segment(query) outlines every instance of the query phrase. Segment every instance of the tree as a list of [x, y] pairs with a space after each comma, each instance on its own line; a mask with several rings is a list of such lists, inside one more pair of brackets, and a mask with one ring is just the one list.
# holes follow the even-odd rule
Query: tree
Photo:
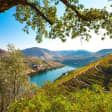
[[19, 50], [15, 50], [15, 48], [13, 46], [9, 45], [8, 50], [8, 57], [1, 57], [0, 60], [0, 112], [5, 112], [7, 111], [7, 107], [11, 104], [17, 99], [18, 99], [24, 94], [28, 87], [25, 85], [28, 84], [28, 77], [25, 72], [26, 68], [25, 64], [24, 63], [23, 57]]
[[[110, 38], [112, 38], [112, 13], [107, 11], [107, 9], [106, 8], [100, 9], [92, 9], [94, 8], [89, 9], [85, 8], [82, 4], [79, 3], [79, 0], [0, 0], [0, 12], [4, 12], [4, 11], [16, 6], [16, 12], [15, 16], [17, 20], [21, 23], [25, 23], [24, 31], [29, 34], [29, 30], [30, 28], [37, 32], [36, 39], [39, 42], [41, 42], [43, 38], [43, 37], [47, 37], [51, 39], [59, 38], [63, 41], [64, 41], [68, 38], [67, 37], [71, 35], [71, 38], [74, 38], [78, 36], [82, 39], [86, 40], [88, 41], [91, 37], [91, 33], [90, 35], [91, 30], [94, 30], [95, 33], [98, 34], [101, 28], [106, 30], [103, 35], [102, 40], [104, 39], [106, 35], [109, 35]], [[65, 5], [63, 15], [60, 17], [58, 16], [57, 11], [58, 10], [57, 7], [60, 3], [63, 3]], [[112, 0], [108, 0], [110, 1]]]

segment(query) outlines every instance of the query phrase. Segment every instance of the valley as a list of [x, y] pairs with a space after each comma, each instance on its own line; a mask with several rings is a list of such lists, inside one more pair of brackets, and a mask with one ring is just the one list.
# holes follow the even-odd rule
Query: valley
[[[66, 70], [67, 74], [67, 76], [61, 75], [65, 72], [61, 72], [56, 74], [58, 77], [55, 79], [57, 79], [54, 83], [54, 84], [59, 85], [64, 85], [68, 90], [73, 91], [77, 88], [85, 88], [90, 87], [90, 85], [94, 84], [98, 84], [105, 87], [106, 88], [108, 88], [112, 86], [111, 84], [111, 80], [109, 81], [105, 73], [102, 73], [99, 69], [99, 72], [96, 68], [96, 63], [98, 63], [97, 67], [104, 67], [101, 69], [107, 69], [108, 71], [107, 64], [109, 67], [108, 63], [109, 59], [111, 63], [111, 57], [112, 59], [111, 52], [112, 54], [112, 49], [105, 49], [95, 52], [91, 52], [83, 50], [73, 51], [54, 51], [46, 50], [41, 48], [29, 48], [27, 53], [27, 49], [24, 51], [28, 54], [27, 55], [30, 56], [30, 52], [35, 58], [36, 56], [40, 59], [46, 60], [45, 56], [46, 57], [47, 57], [46, 54], [49, 55], [49, 59], [54, 61], [57, 62], [64, 64], [68, 66], [70, 66], [74, 68], [79, 68], [79, 69], [71, 71], [70, 72]], [[41, 52], [43, 52], [43, 54], [41, 53], [39, 53], [39, 57], [36, 53], [35, 55], [36, 51]], [[109, 83], [107, 86], [103, 83], [105, 83], [107, 82]], [[49, 72], [48, 73], [44, 72], [45, 73], [42, 73], [47, 75]], [[100, 63], [106, 63], [106, 65], [102, 64]], [[62, 74], [59, 76], [58, 76], [60, 73]], [[37, 80], [37, 78], [35, 79], [34, 77], [34, 80]], [[26, 55], [26, 54], [22, 53], [25, 55]], [[35, 50], [35, 53], [32, 52], [34, 52]], [[53, 80], [48, 80], [51, 81]], [[41, 84], [42, 86], [42, 81]], [[39, 51], [37, 50], [39, 49]], [[48, 53], [45, 53], [46, 52]], [[100, 61], [101, 60], [103, 61]], [[111, 69], [110, 70], [111, 72]], [[111, 78], [111, 75], [110, 76]], [[60, 77], [62, 78], [59, 78]], [[47, 81], [47, 78], [46, 79]]]
[[[100, 83], [100, 81], [97, 81], [98, 80], [102, 80], [98, 78], [100, 77], [98, 76], [96, 76], [96, 78], [95, 82], [93, 80], [94, 79], [89, 79], [88, 77], [95, 77], [95, 76], [89, 75], [78, 75], [78, 77], [83, 77], [79, 82], [79, 79], [72, 78], [72, 74], [74, 78], [74, 75], [80, 74], [80, 73], [76, 73], [80, 71], [81, 73], [82, 74], [88, 73], [88, 72], [93, 70], [95, 65], [90, 63], [95, 63], [95, 60], [97, 63], [97, 59], [99, 62], [99, 59], [103, 58], [108, 55], [112, 53], [112, 49], [104, 49], [97, 52], [91, 52], [83, 50], [73, 51], [51, 51], [47, 49], [39, 48], [33, 47], [35, 48], [30, 48], [21, 51], [24, 55], [24, 62], [28, 67], [27, 71], [26, 72], [31, 78], [31, 83], [32, 81], [32, 80], [36, 80], [36, 83], [42, 86], [42, 83], [46, 80], [53, 81], [58, 78], [61, 80], [65, 80], [64, 83], [65, 86], [67, 83], [67, 87], [69, 82], [68, 80], [66, 83], [66, 78], [67, 80], [71, 79], [70, 82], [74, 84], [76, 84], [72, 86], [79, 85], [82, 89], [82, 86], [86, 85], [86, 86], [92, 82], [94, 83], [98, 82]], [[67, 73], [71, 75], [69, 75], [65, 77], [61, 74], [70, 70], [73, 70], [73, 67], [74, 69], [79, 68], [78, 70], [72, 71]], [[8, 56], [8, 53], [4, 50], [1, 49], [0, 55], [3, 56]], [[49, 72], [51, 72], [50, 74], [56, 74], [52, 77], [56, 77], [52, 79], [46, 77]], [[54, 72], [58, 70], [57, 68], [60, 68], [58, 69], [63, 71], [61, 72]], [[44, 76], [47, 78], [42, 78], [42, 80], [40, 77], [42, 77]], [[40, 78], [41, 80], [39, 84], [37, 81], [38, 80], [39, 82]], [[92, 69], [88, 71], [89, 70], [86, 68]], [[52, 73], [52, 68], [54, 70]], [[94, 71], [93, 73], [91, 74], [94, 74]], [[79, 84], [83, 83], [82, 84], [82, 85]], [[51, 75], [50, 77], [52, 78]], [[63, 77], [61, 78], [58, 77]], [[58, 82], [57, 80], [56, 83]], [[84, 69], [84, 73], [83, 71]], [[37, 78], [39, 77], [39, 79]], [[91, 80], [93, 81], [89, 81]], [[60, 82], [62, 81], [58, 81]], [[84, 67], [85, 66], [87, 67]], [[71, 69], [68, 69], [69, 68]], [[96, 70], [95, 72], [96, 73]], [[103, 77], [104, 79], [104, 76]], [[87, 80], [86, 78], [87, 77]]]
[[[41, 86], [42, 86], [42, 84], [48, 80], [52, 82], [55, 81], [54, 84], [59, 85], [63, 85], [69, 89], [70, 90], [75, 90], [75, 88], [83, 88], [88, 87], [93, 84], [98, 84], [102, 86], [105, 86], [105, 88], [109, 88], [112, 86], [111, 79], [111, 75], [109, 75], [109, 73], [111, 74], [111, 64], [112, 57], [111, 52], [112, 54], [112, 49], [106, 49], [96, 52], [90, 52], [81, 50], [77, 51], [50, 51], [46, 49], [38, 48], [30, 48], [23, 51], [22, 51], [24, 55], [24, 62], [27, 66], [28, 67], [26, 72], [31, 78], [31, 82], [35, 82]], [[8, 56], [8, 52], [5, 52], [7, 51], [1, 49], [0, 51], [0, 55], [3, 57], [3, 56], [7, 57]], [[64, 72], [68, 73], [66, 74], [68, 75], [63, 75]], [[73, 70], [73, 69], [77, 69], [78, 70]], [[31, 53], [32, 55], [29, 54]], [[60, 72], [57, 71], [59, 70]], [[51, 58], [52, 56], [52, 60]], [[107, 83], [108, 81], [108, 85]]]
[[[52, 104], [53, 106], [57, 104], [58, 104], [59, 109], [58, 110], [64, 106], [64, 109], [68, 110], [64, 112], [69, 112], [70, 109], [77, 112], [83, 111], [86, 106], [87, 110], [91, 110], [92, 108], [92, 112], [95, 112], [97, 107], [98, 112], [102, 112], [103, 105], [107, 105], [106, 106], [104, 110], [111, 109], [111, 97], [112, 90], [111, 92], [112, 86], [112, 55], [110, 51], [106, 54], [101, 52], [101, 54], [99, 55], [94, 54], [94, 56], [99, 56], [96, 61], [92, 62], [91, 64], [89, 60], [88, 61], [88, 65], [85, 64], [86, 61], [79, 61], [79, 59], [85, 59], [89, 57], [87, 56], [82, 56], [83, 58], [77, 56], [76, 61], [75, 59], [76, 66], [71, 66], [67, 65], [68, 61], [66, 65], [59, 63], [61, 61], [57, 61], [45, 59], [40, 59], [33, 56], [27, 56], [23, 55], [20, 51], [16, 50], [15, 51], [13, 50], [9, 52], [2, 50], [1, 51], [1, 61], [0, 65], [1, 73], [2, 73], [0, 79], [3, 82], [0, 82], [3, 86], [3, 88], [0, 88], [2, 90], [6, 89], [5, 90], [9, 97], [12, 93], [8, 93], [9, 90], [13, 93], [13, 91], [18, 92], [18, 88], [20, 92], [19, 94], [21, 95], [21, 89], [22, 91], [23, 97], [14, 102], [15, 103], [8, 108], [12, 110], [9, 112], [15, 112], [15, 108], [20, 109], [19, 107], [24, 107], [21, 109], [26, 111], [27, 106], [28, 108], [30, 107], [32, 112], [33, 109], [37, 111], [38, 104], [42, 106], [41, 111], [44, 107], [44, 112], [48, 109], [49, 112], [49, 109], [45, 107], [48, 103], [50, 106], [50, 110], [52, 110]], [[8, 101], [12, 100], [12, 94], [9, 100], [9, 98], [6, 93], [5, 99], [6, 97], [5, 104]], [[75, 105], [80, 106], [80, 108], [76, 108]], [[22, 74], [21, 70], [25, 70]], [[30, 75], [30, 80], [27, 79], [29, 79], [28, 74]], [[29, 68], [25, 68], [26, 65]], [[7, 75], [7, 72], [11, 74]], [[15, 89], [15, 84], [16, 86], [17, 89]], [[57, 109], [56, 107], [56, 112], [58, 112]], [[107, 104], [108, 104], [110, 105], [108, 107]], [[101, 110], [99, 107], [100, 104]], [[92, 53], [90, 57], [93, 55]], [[69, 59], [73, 59], [72, 57]], [[83, 63], [83, 67], [81, 67], [82, 65]], [[23, 85], [19, 84], [23, 83]], [[91, 109], [91, 105], [93, 106]], [[67, 107], [70, 106], [70, 108]], [[109, 55], [107, 54], [110, 53]], [[104, 56], [107, 55], [109, 56]], [[3, 70], [4, 72], [1, 71]], [[25, 81], [24, 83], [22, 82]], [[20, 88], [23, 87], [22, 89]]]

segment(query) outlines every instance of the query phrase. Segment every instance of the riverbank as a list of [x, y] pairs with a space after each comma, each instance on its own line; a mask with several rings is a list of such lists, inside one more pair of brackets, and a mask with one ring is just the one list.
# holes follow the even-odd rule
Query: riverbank
[[61, 76], [56, 79], [55, 80], [55, 81], [59, 80], [68, 75], [71, 73], [73, 73], [71, 72], [75, 70], [69, 70], [71, 71], [64, 72]]
[[43, 68], [42, 66], [42, 68], [38, 70], [39, 69], [36, 70], [31, 69], [33, 70], [29, 70], [31, 71], [27, 74], [31, 77], [32, 77], [38, 74], [51, 70], [61, 68], [65, 66], [66, 65], [61, 64], [57, 66], [53, 66], [45, 67]]
[[28, 67], [27, 71], [25, 72], [31, 77], [43, 72], [54, 69], [64, 67], [65, 65], [54, 61], [48, 60], [42, 60], [31, 57], [25, 57], [25, 62]]

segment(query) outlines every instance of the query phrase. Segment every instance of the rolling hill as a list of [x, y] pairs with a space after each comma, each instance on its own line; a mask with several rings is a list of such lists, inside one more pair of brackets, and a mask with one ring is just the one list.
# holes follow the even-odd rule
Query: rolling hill
[[84, 50], [67, 50], [69, 51], [66, 50], [64, 51], [57, 51], [57, 54], [58, 52], [61, 56], [66, 57], [75, 57], [78, 56], [76, 57], [81, 56], [87, 56], [91, 54], [93, 52], [91, 52]]
[[112, 53], [112, 49], [105, 49], [101, 50], [97, 52], [91, 52], [87, 54], [89, 55], [85, 55], [81, 56], [83, 55], [76, 56], [78, 55], [74, 55], [71, 57], [67, 56], [69, 57], [63, 57], [56, 60], [56, 61], [60, 62], [64, 64], [75, 66], [80, 67], [85, 66], [97, 60], [106, 56], [107, 56]]
[[27, 56], [30, 56], [35, 57], [39, 59], [42, 59], [47, 60], [45, 59], [51, 60], [56, 59], [61, 57], [60, 54], [56, 53], [55, 51], [51, 51], [47, 49], [46, 49], [35, 47], [31, 48], [29, 48], [22, 50], [22, 53]]
[[92, 84], [97, 84], [102, 86], [107, 90], [111, 89], [112, 87], [112, 55], [108, 55], [110, 56], [107, 56], [91, 64], [89, 64], [89, 65], [73, 71], [68, 72], [68, 75], [67, 76], [63, 76], [63, 77], [57, 80], [56, 80], [54, 84], [57, 85], [61, 85], [65, 86], [66, 89], [70, 91], [74, 91], [76, 88], [80, 88], [91, 87]]
[[30, 56], [35, 57], [41, 59], [46, 59], [55, 60], [60, 58], [67, 57], [71, 58], [72, 57], [76, 57], [77, 56], [78, 57], [83, 56], [87, 56], [91, 54], [91, 52], [84, 50], [70, 50], [56, 51], [52, 51], [47, 49], [36, 47], [31, 47], [33, 48], [29, 48], [22, 50], [22, 53], [27, 56]]

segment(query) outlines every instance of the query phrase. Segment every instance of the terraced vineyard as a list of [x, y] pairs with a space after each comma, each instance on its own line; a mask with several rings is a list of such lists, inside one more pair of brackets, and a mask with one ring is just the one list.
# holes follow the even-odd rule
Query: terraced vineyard
[[112, 87], [112, 55], [108, 55], [110, 56], [107, 56], [91, 64], [90, 64], [87, 66], [80, 68], [80, 69], [69, 72], [67, 76], [64, 76], [60, 79], [55, 81], [57, 82], [53, 83], [56, 85], [64, 85], [66, 88], [67, 89], [70, 91], [74, 91], [76, 88], [80, 88], [91, 87], [92, 84], [97, 84], [102, 86], [107, 90], [111, 89]]

